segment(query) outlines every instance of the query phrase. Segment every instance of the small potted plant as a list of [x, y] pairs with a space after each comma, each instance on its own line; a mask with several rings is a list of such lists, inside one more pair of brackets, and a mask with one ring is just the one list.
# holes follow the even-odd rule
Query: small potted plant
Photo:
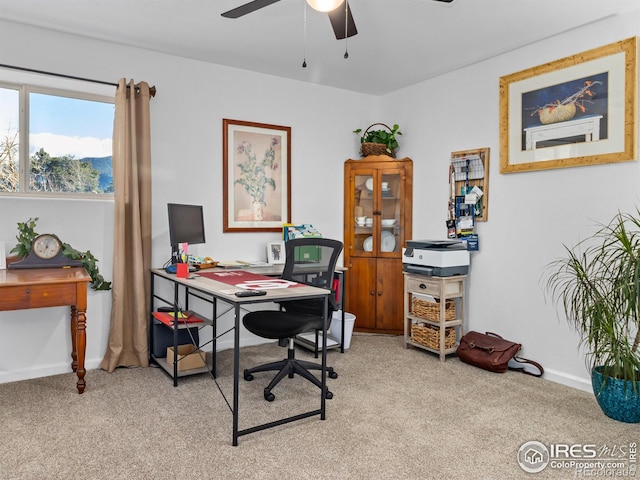
[[571, 248], [565, 246], [566, 256], [550, 263], [546, 286], [554, 300], [561, 305], [568, 321], [580, 335], [582, 343], [587, 347], [587, 364], [591, 370], [593, 390], [599, 405], [606, 415], [616, 420], [631, 423], [640, 423], [640, 210], [636, 210], [636, 215], [617, 213], [609, 223], [603, 226], [592, 235]]
[[[399, 146], [395, 135], [402, 135], [397, 124], [393, 124], [393, 129], [382, 123], [374, 123], [365, 130], [360, 139], [361, 143], [361, 152], [362, 156], [375, 155], [388, 155], [395, 158], [395, 150]], [[376, 126], [381, 126], [385, 129], [370, 130]], [[362, 132], [362, 129], [357, 129], [353, 131], [358, 135]]]

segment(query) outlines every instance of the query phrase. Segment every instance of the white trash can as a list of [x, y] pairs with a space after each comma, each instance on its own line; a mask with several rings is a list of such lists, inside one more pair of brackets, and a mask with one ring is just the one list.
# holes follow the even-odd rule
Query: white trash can
[[344, 342], [342, 342], [342, 311], [339, 310], [333, 313], [330, 329], [330, 336], [338, 342], [343, 344], [344, 349], [349, 349], [353, 330], [356, 317], [353, 313], [344, 312]]

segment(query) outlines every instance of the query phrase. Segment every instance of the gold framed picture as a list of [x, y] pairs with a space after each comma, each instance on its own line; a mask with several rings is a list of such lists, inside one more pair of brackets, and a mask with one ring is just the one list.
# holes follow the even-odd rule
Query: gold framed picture
[[637, 36], [505, 76], [500, 78], [500, 174], [629, 161], [637, 160]]
[[291, 188], [290, 179], [291, 157], [291, 127], [282, 126], [235, 120], [223, 119], [223, 232], [281, 231], [283, 223], [290, 223], [291, 215]]

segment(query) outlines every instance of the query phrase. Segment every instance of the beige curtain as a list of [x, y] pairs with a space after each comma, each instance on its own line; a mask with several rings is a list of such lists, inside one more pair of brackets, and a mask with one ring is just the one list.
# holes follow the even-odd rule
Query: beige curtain
[[115, 198], [114, 227], [114, 247], [111, 320], [107, 349], [100, 368], [112, 372], [116, 367], [148, 366], [148, 317], [150, 298], [151, 228], [151, 169], [150, 146], [150, 118], [149, 107], [150, 99], [155, 90], [144, 82], [136, 84], [131, 80], [127, 86], [125, 79], [120, 79], [116, 90], [112, 164]]

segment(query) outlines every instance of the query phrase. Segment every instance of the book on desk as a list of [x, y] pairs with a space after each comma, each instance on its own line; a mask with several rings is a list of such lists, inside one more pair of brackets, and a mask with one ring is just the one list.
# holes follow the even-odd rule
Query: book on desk
[[[200, 317], [189, 311], [184, 312], [179, 312], [178, 319], [178, 324], [191, 324], [204, 323], [204, 320]], [[173, 327], [174, 325], [174, 312], [163, 312], [157, 311], [153, 313], [154, 318], [160, 322], [168, 326]]]

